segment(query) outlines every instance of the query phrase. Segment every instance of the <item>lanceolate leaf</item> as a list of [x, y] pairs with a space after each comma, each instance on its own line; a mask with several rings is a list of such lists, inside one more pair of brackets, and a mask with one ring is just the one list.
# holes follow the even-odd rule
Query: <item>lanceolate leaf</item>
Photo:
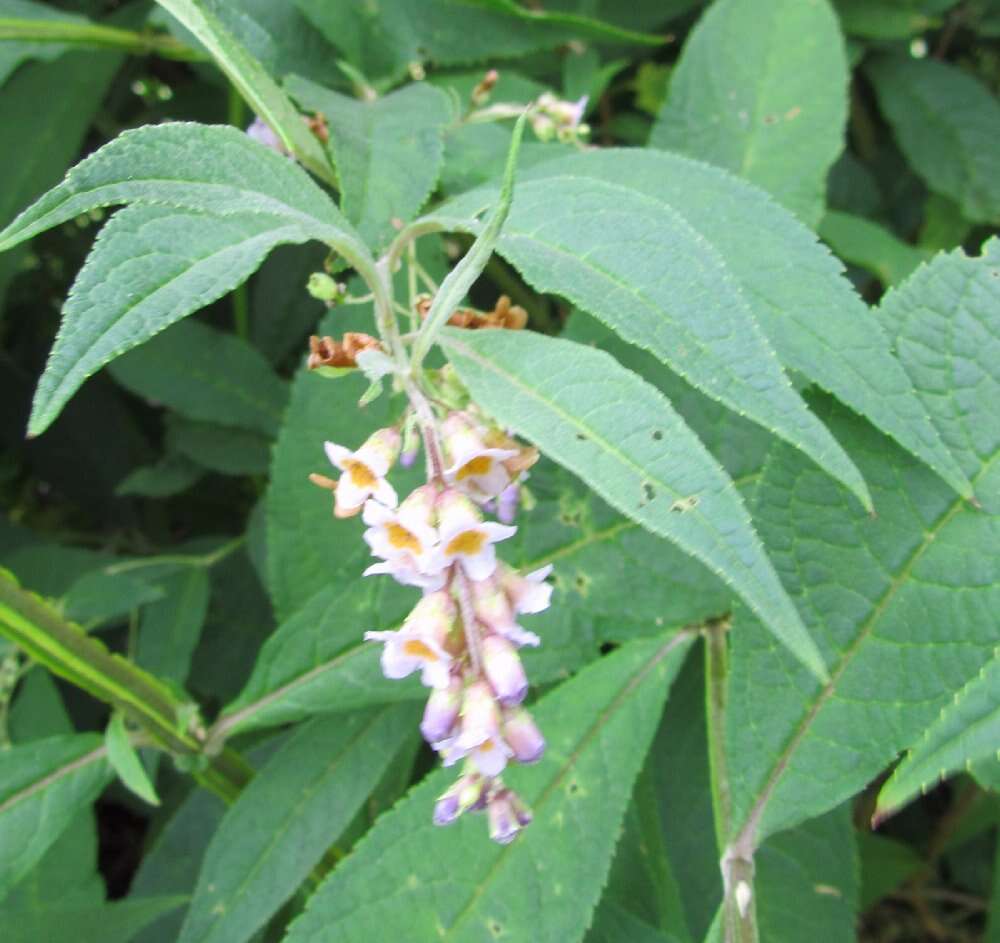
[[[0, 221], [5, 222], [56, 182], [78, 153], [83, 138], [111, 80], [122, 62], [119, 54], [107, 54], [97, 57], [84, 52], [70, 52], [54, 63], [31, 63], [23, 66], [0, 90], [0, 108], [5, 136], [34, 142], [30, 159], [26, 159], [24, 147], [7, 147], [0, 150], [0, 179], [5, 180], [0, 192]], [[0, 257], [0, 304], [4, 298], [9, 280], [18, 269], [27, 247]], [[46, 101], [46, 108], [37, 107], [40, 100]], [[0, 41], [0, 58], [6, 44]]]
[[82, 810], [89, 806], [111, 778], [111, 769], [99, 736], [86, 734], [57, 736], [13, 747], [4, 752], [0, 766], [0, 847], [4, 848], [0, 861], [0, 897], [4, 896], [35, 864]]
[[179, 943], [230, 943], [248, 939], [289, 898], [355, 815], [410, 736], [419, 713], [417, 705], [399, 705], [342, 717], [317, 718], [299, 728], [258, 774], [227, 813], [208, 848]]
[[657, 724], [666, 693], [691, 640], [684, 635], [635, 642], [600, 661], [541, 701], [536, 716], [548, 739], [548, 752], [538, 765], [512, 771], [505, 779], [533, 808], [535, 821], [511, 846], [486, 844], [483, 819], [469, 816], [445, 830], [430, 821], [434, 800], [455, 776], [452, 770], [436, 771], [379, 821], [365, 839], [311, 898], [304, 914], [291, 925], [287, 943], [311, 943], [331, 939], [369, 943], [373, 938], [469, 941], [496, 938], [578, 941], [583, 936], [602, 887], [633, 782]]
[[289, 91], [305, 108], [323, 114], [329, 129], [329, 145], [339, 175], [342, 209], [372, 248], [383, 248], [395, 234], [397, 223], [410, 221], [436, 186], [444, 157], [443, 127], [452, 119], [452, 106], [444, 92], [427, 84], [413, 84], [370, 102], [360, 101], [327, 89], [294, 75], [285, 83]]
[[126, 787], [145, 801], [153, 805], [159, 805], [160, 801], [138, 754], [128, 735], [122, 714], [116, 712], [109, 723], [105, 737], [106, 754], [109, 762]]
[[874, 84], [880, 105], [894, 132], [900, 148], [931, 189], [957, 201], [968, 219], [994, 225], [1000, 220], [1000, 185], [993, 158], [995, 143], [1000, 132], [1000, 105], [989, 89], [958, 67], [930, 58], [895, 57], [878, 59], [866, 68]]
[[614, 507], [697, 558], [736, 590], [776, 635], [817, 677], [825, 677], [823, 662], [770, 565], [730, 479], [660, 393], [604, 353], [579, 345], [520, 331], [450, 332], [444, 340], [446, 351], [475, 400], [502, 423], [536, 443], [542, 451], [574, 472]]
[[843, 212], [829, 211], [823, 217], [818, 230], [819, 234], [843, 260], [861, 266], [876, 275], [886, 288], [890, 287], [902, 281], [927, 260], [930, 254], [902, 241], [886, 228], [866, 218]]
[[1000, 649], [981, 673], [955, 694], [954, 702], [943, 708], [937, 721], [929, 727], [922, 738], [915, 744], [879, 794], [876, 816], [881, 817], [904, 805], [920, 792], [926, 790], [950, 773], [969, 767], [973, 762], [988, 758], [1000, 759]]
[[124, 133], [70, 170], [64, 180], [15, 219], [0, 235], [0, 252], [42, 231], [97, 207], [133, 202], [162, 204], [223, 216], [251, 213], [271, 217], [273, 227], [287, 226], [299, 230], [298, 242], [316, 238], [328, 242], [354, 264], [371, 260], [363, 243], [323, 191], [293, 162], [254, 141], [234, 128], [178, 122], [144, 127]]
[[156, 0], [186, 26], [209, 51], [219, 66], [254, 110], [276, 133], [288, 149], [310, 170], [329, 183], [335, 183], [335, 176], [321, 145], [279, 86], [250, 53], [229, 31], [213, 12], [211, 0]]
[[[848, 456], [805, 406], [793, 390], [737, 283], [727, 254], [684, 218], [671, 201], [635, 182], [633, 175], [642, 176], [645, 159], [682, 160], [645, 151], [634, 161], [630, 152], [602, 152], [597, 156], [615, 161], [603, 173], [583, 170], [563, 160], [547, 163], [518, 182], [511, 210], [497, 247], [538, 291], [559, 293], [609, 325], [628, 341], [645, 348], [703, 392], [805, 450], [822, 467], [851, 487], [867, 507], [870, 503], [866, 487]], [[497, 189], [487, 186], [450, 202], [425, 219], [446, 229], [479, 233], [484, 226], [475, 217], [497, 202]]]
[[680, 152], [722, 166], [762, 187], [812, 227], [818, 223], [823, 211], [827, 172], [843, 147], [847, 103], [848, 69], [837, 17], [825, 0], [804, 3], [799, 0], [719, 0], [706, 11], [683, 46], [681, 57], [670, 79], [669, 95], [651, 133], [650, 146]]
[[[35, 395], [29, 433], [37, 436], [49, 426], [84, 380], [114, 357], [143, 343], [165, 328], [232, 290], [253, 272], [277, 243], [301, 241], [295, 227], [275, 226], [273, 217], [250, 215], [222, 217], [168, 207], [139, 205], [126, 208], [115, 215], [101, 232], [64, 305], [62, 325]], [[172, 382], [169, 374], [199, 367], [197, 358], [137, 378], [127, 365], [121, 373], [123, 380], [140, 380], [133, 387], [164, 392], [163, 386]], [[193, 412], [212, 412], [212, 404], [191, 401], [192, 386], [182, 383], [179, 388], [165, 390], [168, 399], [181, 399]], [[140, 354], [136, 364], [149, 364], [157, 353]], [[213, 387], [235, 385], [221, 376], [212, 379]]]
[[[220, 331], [198, 321], [188, 320], [174, 325], [113, 363], [111, 371], [116, 380], [134, 393], [169, 407], [187, 418], [252, 430], [270, 436], [276, 435], [287, 400], [287, 386], [276, 374], [262, 354], [239, 337]], [[218, 226], [217, 220], [148, 207], [134, 212], [154, 214], [143, 229], [152, 244], [149, 251], [159, 248], [166, 257], [175, 249], [168, 240], [179, 236], [172, 225], [159, 222], [168, 218], [179, 219], [199, 236], [206, 231], [222, 240], [229, 220]], [[162, 240], [150, 233], [163, 225]], [[251, 217], [245, 221], [253, 227], [259, 221]], [[150, 266], [150, 255], [143, 255], [143, 261]], [[275, 311], [272, 316], [280, 318], [282, 313]], [[190, 246], [190, 235], [185, 241]]]
[[[634, 149], [597, 151], [553, 161], [530, 172], [542, 182], [550, 176], [618, 181], [671, 207], [707, 242], [718, 249], [732, 278], [786, 366], [804, 374], [849, 407], [864, 416], [931, 467], [960, 494], [971, 495], [967, 478], [928, 418], [881, 327], [842, 274], [842, 268], [807, 229], [758, 190], [719, 170], [675, 155]], [[649, 256], [660, 260], [668, 249], [658, 246]], [[707, 394], [726, 402], [713, 391], [697, 384]], [[625, 339], [636, 341], [628, 332], [618, 329]], [[502, 238], [499, 251], [507, 252]]]

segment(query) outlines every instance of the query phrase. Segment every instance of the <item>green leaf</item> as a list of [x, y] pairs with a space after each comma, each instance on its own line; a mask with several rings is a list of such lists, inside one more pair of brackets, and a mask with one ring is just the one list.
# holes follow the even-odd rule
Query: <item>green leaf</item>
[[351, 264], [370, 262], [370, 256], [357, 234], [322, 190], [294, 162], [257, 143], [235, 128], [174, 122], [128, 130], [71, 169], [66, 178], [0, 232], [1, 252], [44, 230], [98, 207], [134, 202], [160, 204], [218, 216], [253, 214], [270, 218], [272, 228], [286, 227], [297, 234], [293, 241], [324, 240], [344, 255]]
[[312, 172], [328, 183], [335, 184], [336, 178], [321, 145], [280, 87], [255, 58], [231, 33], [212, 10], [212, 0], [156, 0], [159, 4], [176, 17], [208, 50], [218, 65], [252, 108], [275, 132], [285, 146]]
[[[243, 282], [277, 243], [301, 241], [289, 227], [275, 227], [270, 217], [248, 214], [224, 218], [191, 211], [149, 206], [132, 206], [117, 213], [102, 230], [65, 303], [61, 327], [35, 397], [29, 433], [36, 436], [46, 429], [84, 380], [116, 356], [135, 347], [182, 318], [229, 292]], [[183, 401], [193, 411], [212, 412], [210, 405], [199, 410], [176, 386], [163, 388], [172, 381], [162, 371], [141, 384], [146, 389], [155, 388]], [[149, 363], [156, 353], [141, 358], [140, 363]], [[244, 417], [250, 408], [245, 402], [241, 404]], [[135, 379], [126, 366], [123, 377]], [[274, 424], [276, 413], [271, 411], [269, 420]], [[218, 379], [213, 387], [216, 392], [222, 384]], [[272, 379], [267, 388], [278, 386]], [[253, 418], [260, 424], [259, 411]]]
[[651, 132], [650, 146], [681, 152], [725, 168], [763, 188], [813, 228], [823, 215], [827, 172], [843, 148], [847, 105], [848, 68], [837, 18], [825, 0], [760, 0], [752, 4], [739, 0], [719, 0], [704, 13], [685, 43], [671, 79], [667, 100]]
[[906, 843], [870, 831], [859, 831], [856, 836], [860, 858], [862, 875], [860, 908], [861, 912], [865, 912], [888, 894], [895, 890], [924, 867], [924, 860]]
[[943, 439], [970, 478], [985, 468], [983, 462], [993, 444], [1000, 441], [1000, 413], [985, 406], [1000, 399], [1000, 314], [1000, 240], [992, 238], [983, 247], [980, 258], [968, 258], [962, 250], [939, 255], [882, 300], [878, 315], [892, 341], [898, 357], [910, 377], [926, 411]]
[[497, 240], [510, 211], [517, 158], [528, 113], [524, 112], [516, 123], [509, 148], [503, 179], [496, 206], [492, 210], [489, 218], [464, 256], [445, 278], [435, 293], [425, 320], [413, 344], [411, 352], [411, 364], [414, 371], [419, 370], [430, 347], [440, 331], [485, 268], [496, 247]]
[[[684, 159], [651, 151], [603, 151], [545, 163], [518, 182], [513, 203], [497, 248], [538, 291], [558, 293], [615, 329], [623, 338], [652, 353], [703, 392], [802, 448], [826, 469], [855, 490], [863, 504], [870, 505], [867, 490], [851, 460], [795, 394], [734, 275], [733, 257], [751, 251], [741, 244], [733, 251], [719, 246], [719, 237], [688, 221], [683, 214], [685, 198], [659, 192], [664, 172]], [[485, 187], [450, 202], [425, 219], [427, 225], [478, 234], [485, 227], [475, 217], [498, 200], [496, 187]], [[757, 202], [750, 188], [735, 199]], [[759, 214], [754, 220], [754, 240], [761, 231]], [[691, 166], [721, 175], [701, 165]]]
[[338, 522], [333, 519], [330, 495], [310, 484], [307, 477], [310, 472], [328, 473], [330, 466], [323, 452], [324, 439], [357, 448], [371, 432], [396, 420], [399, 409], [389, 397], [381, 397], [360, 412], [355, 404], [367, 385], [362, 376], [346, 376], [333, 383], [302, 370], [294, 382], [286, 420], [274, 448], [267, 502], [268, 532], [268, 586], [279, 620], [287, 619], [324, 586], [356, 581], [365, 567], [368, 553], [355, 522]]
[[1000, 131], [1000, 104], [993, 93], [963, 70], [935, 59], [891, 58], [884, 57], [873, 61], [865, 67], [875, 87], [880, 106], [907, 160], [933, 191], [957, 201], [967, 219], [990, 224], [1000, 222], [1000, 183], [995, 172], [993, 150]]
[[0, 845], [4, 850], [0, 865], [0, 898], [32, 869], [47, 850], [83, 810], [87, 809], [111, 778], [111, 769], [99, 736], [87, 734], [72, 734], [51, 737], [13, 747], [4, 752], [0, 772]]
[[141, 579], [124, 574], [110, 574], [102, 570], [96, 570], [85, 574], [74, 582], [66, 594], [62, 602], [63, 611], [70, 620], [91, 627], [123, 617], [140, 606], [163, 598], [165, 590]]
[[341, 208], [373, 250], [384, 248], [397, 232], [396, 222], [409, 222], [434, 190], [442, 167], [444, 150], [443, 135], [445, 126], [453, 119], [453, 105], [443, 92], [427, 84], [412, 84], [373, 101], [359, 101], [294, 75], [284, 84], [291, 95], [307, 109], [323, 114], [329, 129], [329, 146], [340, 182]]
[[587, 943], [679, 943], [679, 938], [672, 935], [666, 935], [641, 920], [619, 905], [605, 900], [598, 907], [594, 917], [594, 921], [585, 939]]
[[849, 34], [867, 39], [903, 39], [923, 33], [939, 24], [939, 20], [926, 14], [917, 3], [897, 0], [834, 0], [845, 31]]
[[115, 379], [133, 393], [169, 407], [187, 418], [255, 431], [268, 436], [276, 435], [287, 400], [287, 386], [275, 373], [262, 354], [243, 340], [197, 321], [189, 320], [175, 324], [138, 348], [117, 359], [110, 368]]
[[204, 469], [197, 464], [181, 455], [167, 454], [154, 465], [137, 468], [126, 476], [116, 487], [115, 493], [119, 495], [159, 498], [169, 497], [185, 491], [198, 481], [204, 475]]
[[[972, 429], [986, 425], [978, 442], [979, 468], [971, 477], [984, 506], [978, 510], [959, 499], [870, 428], [835, 412], [830, 423], [849, 445], [872, 486], [880, 512], [874, 521], [851, 510], [848, 493], [821, 478], [784, 447], [771, 457], [757, 486], [755, 512], [764, 542], [830, 666], [832, 683], [820, 686], [776, 647], [756, 621], [738, 611], [732, 634], [730, 709], [726, 746], [732, 782], [733, 834], [742, 842], [775, 832], [833, 807], [858, 791], [925, 729], [956, 690], [974, 676], [997, 646], [994, 614], [1000, 606], [1000, 563], [994, 551], [1000, 536], [1000, 437], [989, 397], [970, 399], [966, 420]], [[971, 296], [954, 295], [950, 315], [952, 323], [974, 312], [996, 312]], [[767, 687], [766, 705], [758, 692]]]
[[[744, 317], [757, 319], [786, 366], [800, 372], [882, 429], [941, 475], [959, 494], [972, 494], [966, 477], [930, 421], [880, 326], [843, 276], [841, 267], [806, 228], [757, 189], [717, 169], [677, 156], [650, 150], [601, 150], [549, 162], [528, 175], [540, 184], [572, 176], [581, 185], [591, 180], [627, 182], [628, 187], [679, 213], [701, 243], [713, 245], [725, 262], [726, 280], [734, 285], [750, 308]], [[536, 267], [530, 253], [532, 234], [511, 232], [517, 225], [517, 200], [499, 249], [541, 285], [553, 285], [551, 272]], [[627, 340], [649, 347], [617, 320], [626, 316], [633, 320], [641, 313], [623, 302], [612, 310], [615, 295], [589, 297], [581, 307], [599, 316]], [[801, 447], [799, 440], [761, 420], [759, 414], [719, 393], [717, 381], [709, 377], [699, 383], [654, 348], [659, 358], [707, 394]], [[680, 302], [677, 287], [672, 281], [649, 282], [664, 310], [673, 310]], [[642, 258], [636, 258], [628, 279], [635, 281], [635, 273], [651, 266], [649, 251], [643, 246]], [[659, 275], [672, 250], [656, 248], [654, 272]], [[703, 303], [691, 297], [691, 316], [705, 321]], [[857, 473], [836, 475], [855, 491]], [[750, 354], [731, 351], [738, 367]], [[687, 285], [689, 276], [679, 271], [673, 281]], [[616, 258], [625, 247], [615, 246]], [[711, 294], [722, 298], [716, 285]], [[571, 286], [555, 289], [567, 294]], [[552, 185], [554, 199], [559, 185]]]
[[890, 287], [904, 280], [917, 268], [928, 259], [930, 254], [902, 241], [886, 228], [865, 218], [842, 212], [828, 211], [820, 222], [818, 233], [844, 261], [863, 267], [875, 275], [885, 287]]
[[816, 937], [821, 927], [823, 943], [855, 943], [860, 877], [850, 806], [846, 804], [840, 808], [771, 839], [761, 848], [756, 857], [755, 892], [760, 939], [772, 943], [796, 943]]
[[[596, 38], [647, 45], [658, 45], [662, 39], [615, 28], [586, 17], [567, 17], [523, 8], [519, 4], [489, 0], [398, 0], [375, 7], [353, 4], [331, 4], [323, 0], [294, 0], [299, 9], [368, 80], [388, 85], [403, 77], [412, 64], [458, 65], [517, 56], [558, 47], [573, 38]], [[525, 26], [524, 19], [532, 21], [531, 27]]]
[[536, 443], [543, 451], [579, 476], [605, 500], [652, 532], [666, 538], [697, 558], [737, 591], [797, 658], [820, 678], [826, 676], [823, 662], [769, 563], [730, 479], [661, 394], [607, 355], [580, 345], [522, 332], [488, 331], [469, 333], [450, 331], [444, 341], [447, 354], [476, 401], [502, 423]]
[[107, 758], [115, 772], [127, 788], [146, 802], [155, 806], [160, 804], [159, 798], [126, 729], [123, 714], [114, 713], [105, 732], [105, 743]]
[[223, 426], [212, 423], [189, 421], [172, 414], [167, 419], [167, 447], [203, 467], [227, 475], [266, 474], [269, 462], [270, 439], [255, 432]]
[[165, 594], [165, 598], [147, 605], [142, 609], [136, 653], [136, 662], [154, 675], [183, 685], [187, 677], [193, 653], [201, 633], [207, 615], [210, 591], [209, 576], [204, 568], [190, 567], [165, 577], [159, 583]]
[[87, 19], [29, 0], [0, 0], [0, 86], [4, 83], [21, 63], [29, 59], [54, 60], [66, 51], [66, 45], [52, 42], [17, 40], [6, 34], [19, 23], [30, 23], [34, 21], [40, 24], [59, 23], [86, 24]]
[[320, 717], [300, 727], [252, 781], [228, 811], [208, 848], [192, 901], [179, 943], [233, 943], [250, 938], [298, 887], [347, 825], [377, 784], [417, 721], [416, 705], [403, 705], [341, 717]]
[[[4, 135], [34, 143], [30, 160], [26, 160], [23, 148], [13, 147], [0, 149], [0, 178], [5, 182], [0, 191], [0, 220], [7, 220], [55, 183], [68, 165], [77, 155], [86, 132], [122, 59], [119, 55], [94, 56], [78, 52], [67, 54], [54, 63], [28, 63], [0, 89], [0, 113]], [[0, 305], [3, 301], [9, 281], [17, 271], [27, 251], [26, 247], [0, 257]], [[38, 108], [39, 101], [46, 101], [48, 107]], [[0, 56], [5, 45], [0, 41]]]
[[37, 943], [41, 940], [53, 940], [64, 938], [68, 928], [72, 928], [72, 939], [78, 943], [130, 943], [136, 933], [163, 915], [183, 905], [187, 898], [180, 896], [163, 896], [148, 898], [133, 898], [104, 903], [97, 906], [57, 906], [40, 911], [28, 917], [20, 915], [5, 928], [5, 943]]
[[634, 642], [595, 664], [539, 702], [536, 718], [548, 738], [548, 752], [536, 766], [515, 769], [505, 778], [533, 809], [535, 819], [515, 843], [504, 847], [488, 843], [482, 820], [469, 816], [447, 829], [435, 827], [430, 820], [434, 799], [455, 776], [452, 770], [441, 770], [431, 775], [379, 821], [351, 855], [320, 887], [288, 932], [287, 943], [303, 943], [334, 938], [347, 942], [380, 939], [484, 940], [505, 934], [512, 939], [581, 940], [606, 876], [618, 829], [635, 778], [656, 726], [666, 692], [691, 641], [684, 634], [669, 638]]
[[928, 727], [921, 738], [915, 743], [879, 793], [875, 815], [876, 820], [885, 817], [953, 772], [969, 768], [973, 762], [989, 758], [1000, 759], [1000, 649], [993, 660], [983, 667], [980, 674], [955, 693], [953, 702], [943, 708], [938, 719]]

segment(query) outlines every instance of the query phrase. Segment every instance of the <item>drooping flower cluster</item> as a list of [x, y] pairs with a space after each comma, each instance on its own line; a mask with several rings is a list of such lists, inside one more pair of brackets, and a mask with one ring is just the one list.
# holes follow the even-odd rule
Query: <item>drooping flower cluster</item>
[[338, 482], [313, 475], [314, 482], [335, 490], [335, 515], [343, 518], [360, 513], [366, 526], [363, 537], [377, 560], [363, 575], [388, 574], [404, 585], [420, 588], [424, 594], [398, 630], [365, 632], [365, 639], [384, 643], [381, 660], [384, 675], [395, 680], [417, 672], [430, 692], [421, 724], [422, 734], [448, 766], [462, 763], [460, 777], [437, 801], [433, 822], [447, 826], [467, 810], [487, 810], [492, 839], [507, 844], [531, 819], [531, 812], [501, 778], [509, 762], [532, 763], [541, 758], [546, 742], [523, 705], [529, 686], [517, 649], [540, 644], [540, 639], [518, 623], [518, 616], [544, 611], [550, 603], [551, 587], [545, 582], [550, 566], [523, 576], [497, 559], [495, 545], [516, 533], [516, 526], [486, 520], [479, 506], [515, 507], [519, 482], [538, 455], [466, 411], [453, 411], [432, 432], [443, 452], [429, 468], [428, 481], [400, 502], [386, 475], [400, 452], [402, 436], [396, 428], [379, 429], [356, 452], [327, 441], [326, 455], [341, 474]]

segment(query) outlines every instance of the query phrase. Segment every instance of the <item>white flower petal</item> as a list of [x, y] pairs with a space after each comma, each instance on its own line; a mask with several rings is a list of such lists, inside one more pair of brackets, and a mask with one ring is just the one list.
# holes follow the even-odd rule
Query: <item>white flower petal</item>
[[344, 470], [344, 461], [351, 458], [353, 454], [350, 450], [345, 447], [329, 441], [324, 442], [324, 449], [329, 460], [337, 469]]
[[486, 533], [490, 543], [495, 543], [509, 538], [515, 535], [517, 531], [517, 526], [507, 525], [491, 522], [485, 522], [480, 526]]
[[389, 507], [395, 507], [398, 503], [398, 498], [394, 489], [384, 477], [379, 477], [373, 490], [373, 494], [376, 500]]
[[510, 753], [509, 748], [500, 738], [493, 738], [485, 741], [471, 752], [472, 761], [480, 773], [485, 776], [495, 777], [501, 773], [507, 764], [507, 760]]
[[480, 552], [474, 555], [461, 555], [458, 559], [468, 577], [476, 582], [490, 577], [496, 568], [496, 554], [493, 545], [486, 542]]

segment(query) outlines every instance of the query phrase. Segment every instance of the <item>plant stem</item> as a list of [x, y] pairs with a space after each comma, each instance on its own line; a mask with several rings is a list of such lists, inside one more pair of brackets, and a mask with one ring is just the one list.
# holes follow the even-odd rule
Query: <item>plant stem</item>
[[706, 686], [706, 701], [711, 787], [714, 821], [724, 888], [723, 916], [726, 943], [758, 943], [756, 920], [753, 847], [729, 843], [732, 823], [731, 792], [725, 748], [726, 716], [727, 709], [728, 653], [726, 634], [729, 628], [728, 620], [708, 623], [705, 628]]
[[204, 733], [197, 724], [190, 721], [190, 705], [183, 705], [167, 687], [157, 679], [120, 656], [110, 653], [103, 644], [63, 618], [59, 611], [33, 594], [23, 589], [7, 573], [0, 573], [0, 633], [38, 663], [123, 713], [130, 722], [141, 729], [155, 745], [175, 755], [191, 757], [195, 763], [208, 762], [194, 773], [196, 779], [228, 802], [236, 796], [252, 775], [252, 770], [238, 754], [229, 750], [207, 759], [203, 750]]
[[47, 42], [98, 49], [114, 49], [140, 55], [156, 55], [162, 58], [183, 61], [208, 61], [208, 55], [185, 44], [166, 33], [145, 33], [97, 24], [67, 21], [11, 18], [3, 17], [0, 21], [0, 41]]

